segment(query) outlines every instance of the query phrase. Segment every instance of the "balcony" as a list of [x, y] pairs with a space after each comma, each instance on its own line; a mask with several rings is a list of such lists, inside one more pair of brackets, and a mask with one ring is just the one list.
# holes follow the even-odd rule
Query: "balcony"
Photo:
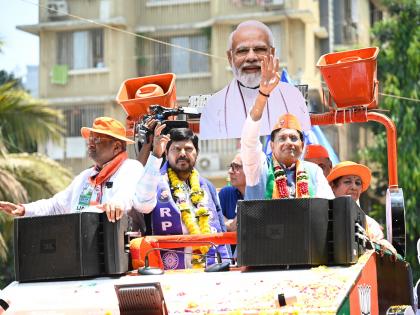
[[136, 16], [136, 20], [141, 22], [140, 23], [137, 28], [137, 32], [172, 31], [182, 29], [200, 28], [209, 25], [205, 22], [210, 20], [210, 0], [142, 0], [136, 2], [135, 8]]
[[267, 22], [277, 20], [282, 17], [300, 18], [305, 21], [313, 22], [318, 15], [318, 7], [317, 2], [313, 1], [299, 0], [217, 0], [212, 2], [212, 15], [215, 20], [223, 23], [224, 21], [228, 24], [233, 23], [237, 24], [239, 22], [248, 19], [258, 19]]

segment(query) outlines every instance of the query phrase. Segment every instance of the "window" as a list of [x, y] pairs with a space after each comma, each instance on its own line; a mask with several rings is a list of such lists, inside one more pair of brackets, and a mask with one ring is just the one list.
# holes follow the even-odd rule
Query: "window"
[[371, 27], [377, 22], [382, 20], [383, 18], [383, 12], [372, 3], [372, 1], [369, 2], [370, 20], [370, 25]]
[[[172, 72], [178, 74], [209, 72], [209, 57], [182, 49], [167, 45], [157, 44], [154, 47], [154, 73], [159, 73]], [[171, 44], [204, 52], [208, 52], [209, 48], [207, 36], [201, 35], [197, 35], [195, 36], [184, 36], [160, 39], [160, 40], [171, 43]]]
[[96, 30], [91, 30], [71, 32], [57, 32], [57, 64], [61, 65], [65, 64], [69, 65], [69, 69], [79, 69], [100, 68], [104, 67], [103, 48], [103, 29], [94, 29]]
[[98, 117], [104, 116], [104, 110], [103, 106], [99, 105], [91, 105], [89, 106], [76, 106], [70, 109], [63, 110], [63, 113], [65, 117], [66, 127], [66, 137], [81, 137], [81, 132], [80, 134], [81, 127], [91, 127], [94, 120]]

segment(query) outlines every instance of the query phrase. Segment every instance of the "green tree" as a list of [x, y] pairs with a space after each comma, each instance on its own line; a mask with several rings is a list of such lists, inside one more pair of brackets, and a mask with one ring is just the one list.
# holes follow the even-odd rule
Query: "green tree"
[[13, 87], [22, 89], [23, 91], [24, 87], [21, 78], [16, 78], [14, 74], [12, 73], [8, 73], [8, 72], [4, 70], [0, 70], [0, 85], [2, 85], [9, 82], [12, 82], [13, 86]]
[[60, 139], [63, 129], [59, 122], [62, 118], [61, 113], [47, 106], [40, 101], [32, 98], [28, 93], [17, 86], [15, 81], [11, 81], [0, 85], [0, 149], [3, 153], [7, 152], [33, 152], [38, 142], [45, 142], [50, 139], [55, 140]]
[[[382, 93], [414, 99], [413, 100], [391, 97], [384, 95], [380, 100], [380, 108], [389, 110], [389, 115], [396, 125], [397, 129], [398, 162], [399, 186], [403, 188], [405, 200], [407, 236], [407, 252], [406, 257], [413, 269], [415, 279], [420, 278], [420, 269], [417, 261], [416, 242], [420, 235], [420, 199], [419, 195], [420, 189], [420, 139], [418, 135], [420, 131], [420, 105], [419, 101], [420, 81], [419, 77], [420, 61], [420, 2], [416, 0], [383, 0], [383, 4], [387, 7], [390, 17], [375, 24], [373, 28], [374, 45], [380, 47], [380, 52], [378, 56], [378, 77], [382, 87]], [[386, 190], [388, 175], [387, 169], [386, 136], [385, 129], [376, 124], [371, 126], [378, 140], [373, 147], [368, 149], [367, 156], [371, 161], [376, 161], [380, 164], [383, 171], [378, 175], [382, 193]], [[381, 221], [385, 221], [383, 207], [379, 211], [377, 208], [373, 215]]]
[[[0, 71], [0, 199], [17, 203], [29, 202], [38, 199], [50, 197], [68, 185], [72, 176], [70, 172], [48, 158], [35, 154], [19, 153], [23, 152], [34, 152], [38, 143], [45, 142], [50, 139], [57, 140], [61, 138], [63, 128], [60, 123], [62, 116], [60, 112], [48, 107], [40, 101], [34, 99], [22, 88], [21, 81], [5, 71]], [[13, 268], [13, 258], [11, 250], [12, 242], [12, 218], [0, 212], [0, 288], [12, 280]], [[9, 152], [18, 152], [13, 155]], [[0, 50], [2, 45], [0, 40]]]

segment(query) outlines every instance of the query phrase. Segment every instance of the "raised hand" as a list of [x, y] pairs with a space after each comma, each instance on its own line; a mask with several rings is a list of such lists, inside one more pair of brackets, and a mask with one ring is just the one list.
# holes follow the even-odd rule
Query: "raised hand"
[[257, 121], [261, 119], [264, 110], [267, 103], [267, 99], [272, 91], [277, 85], [280, 79], [280, 76], [278, 72], [279, 68], [279, 61], [277, 57], [270, 55], [269, 57], [263, 56], [261, 63], [261, 79], [259, 89], [259, 93], [252, 108], [250, 112], [250, 116], [252, 120]]
[[8, 202], [0, 201], [0, 211], [3, 211], [11, 215], [16, 216], [22, 216], [25, 214], [25, 210], [24, 206]]
[[166, 126], [166, 124], [161, 124], [159, 121], [154, 131], [153, 148], [153, 155], [159, 158], [162, 157], [162, 156], [165, 151], [167, 143], [171, 140], [169, 135], [161, 135], [161, 133], [164, 129]]
[[153, 137], [153, 131], [156, 125], [156, 124], [160, 121], [154, 118], [150, 117], [146, 120], [144, 126], [148, 131], [149, 129], [150, 135], [147, 140], [147, 144], [152, 143]]
[[280, 76], [278, 72], [279, 68], [279, 59], [271, 54], [269, 57], [263, 56], [261, 63], [261, 78], [259, 90], [268, 96], [271, 92], [277, 85], [280, 79]]

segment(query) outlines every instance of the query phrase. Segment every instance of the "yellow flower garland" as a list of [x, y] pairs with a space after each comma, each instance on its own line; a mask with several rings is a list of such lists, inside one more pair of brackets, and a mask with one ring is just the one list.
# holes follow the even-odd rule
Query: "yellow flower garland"
[[[188, 193], [183, 184], [174, 171], [170, 168], [168, 168], [168, 175], [173, 193], [173, 195], [176, 199], [177, 205], [181, 213], [181, 218], [190, 235], [203, 234], [210, 234], [211, 232], [209, 221], [209, 210], [201, 204], [204, 198], [204, 191], [200, 186], [198, 173], [194, 168], [189, 178], [191, 190], [189, 196], [191, 201], [197, 208], [195, 213], [197, 220], [194, 217], [189, 203], [187, 199]], [[203, 256], [197, 255], [192, 255], [192, 262], [193, 268], [203, 268], [205, 260]], [[209, 251], [209, 246], [201, 246], [197, 248], [193, 248], [193, 252], [198, 250], [201, 254], [205, 254]]]

